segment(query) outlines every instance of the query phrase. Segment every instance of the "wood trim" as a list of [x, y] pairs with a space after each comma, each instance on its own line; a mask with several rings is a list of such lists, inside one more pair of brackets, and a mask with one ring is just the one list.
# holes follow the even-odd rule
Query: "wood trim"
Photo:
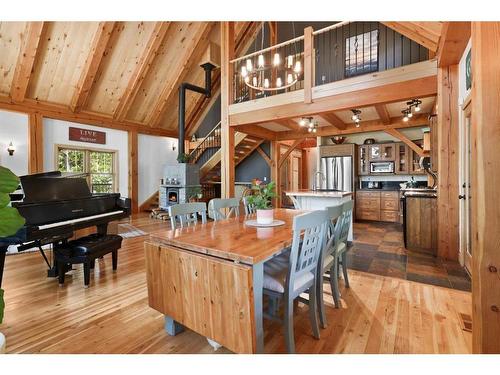
[[327, 113], [324, 113], [319, 116], [329, 124], [337, 129], [342, 130], [346, 129], [347, 124], [342, 121], [335, 113], [331, 112]]
[[458, 64], [469, 41], [471, 34], [471, 22], [457, 22], [454, 21], [450, 22], [444, 22], [442, 33], [437, 53], [438, 67], [443, 67], [451, 65]]
[[21, 102], [25, 99], [29, 84], [33, 71], [34, 64], [42, 43], [43, 36], [47, 28], [47, 22], [28, 22], [26, 26], [13, 77], [13, 81], [11, 87], [11, 91], [10, 95], [13, 101], [17, 102]]
[[170, 26], [170, 22], [157, 22], [139, 61], [135, 69], [130, 78], [126, 88], [123, 94], [119, 100], [118, 104], [114, 111], [113, 118], [120, 120], [124, 120], [138, 92], [140, 87], [152, 65], [158, 53], [163, 40]]
[[426, 154], [424, 150], [419, 146], [399, 131], [396, 129], [389, 129], [385, 130], [385, 132], [390, 135], [400, 140], [406, 144], [407, 145], [420, 156], [424, 156]]
[[40, 114], [36, 113], [29, 114], [28, 135], [28, 170], [29, 174], [40, 173], [44, 171], [43, 162], [44, 143], [43, 140], [43, 118]]
[[173, 82], [166, 82], [165, 88], [160, 95], [152, 111], [147, 117], [146, 121], [150, 126], [157, 127], [161, 126], [160, 122], [168, 105], [178, 93], [178, 89], [180, 85], [186, 77], [189, 71], [188, 67], [195, 63], [199, 63], [198, 59], [205, 51], [205, 49], [208, 45], [208, 37], [214, 26], [214, 22], [206, 22], [203, 26], [198, 29], [191, 39], [187, 41], [182, 52], [178, 57], [177, 63], [174, 68], [175, 70], [172, 77], [176, 77]]
[[458, 260], [459, 248], [459, 184], [458, 173], [459, 155], [458, 142], [459, 120], [458, 97], [458, 64], [438, 69], [438, 123], [437, 127], [438, 139], [438, 193], [437, 201], [438, 207], [438, 257], [454, 260]]
[[270, 159], [262, 148], [260, 144], [256, 149], [256, 150], [265, 161], [268, 165], [269, 167], [273, 167], [272, 166], [273, 161], [272, 163], [271, 157]]
[[389, 113], [385, 104], [379, 104], [375, 106], [376, 111], [381, 121], [385, 124], [390, 124], [391, 120]]
[[304, 29], [304, 103], [312, 103], [312, 90], [314, 79], [313, 75], [314, 69], [314, 58], [313, 60], [314, 43], [313, 28], [309, 26]]
[[274, 140], [270, 142], [270, 150], [272, 163], [271, 164], [270, 172], [271, 182], [275, 182], [276, 189], [276, 193], [277, 197], [273, 199], [273, 208], [279, 208], [281, 199], [280, 184], [280, 176], [279, 169], [278, 165], [280, 156], [280, 144]]
[[131, 200], [132, 209], [132, 213], [136, 213], [139, 212], [138, 197], [138, 135], [137, 131], [129, 131], [128, 134], [128, 196]]
[[31, 99], [25, 99], [22, 104], [15, 103], [9, 98], [4, 96], [0, 96], [0, 109], [28, 114], [33, 113], [38, 113], [44, 117], [49, 118], [68, 121], [107, 128], [127, 131], [134, 130], [142, 134], [170, 137], [177, 137], [177, 132], [171, 131], [164, 129], [155, 129], [140, 123], [129, 121], [121, 121], [114, 120], [110, 117], [93, 112], [83, 110], [77, 113], [72, 112], [67, 106], [42, 102]]
[[302, 141], [302, 139], [296, 139], [291, 146], [288, 146], [288, 148], [286, 152], [279, 158], [278, 167], [278, 169], [280, 169], [285, 161], [288, 157]]
[[230, 126], [229, 121], [229, 106], [232, 102], [233, 72], [233, 64], [229, 62], [234, 58], [235, 49], [234, 22], [222, 22], [221, 25], [221, 150], [221, 192], [222, 198], [227, 198], [234, 197], [235, 165], [234, 159], [235, 153], [235, 128]]
[[403, 35], [413, 41], [423, 46], [433, 52], [436, 52], [438, 47], [439, 35], [436, 35], [434, 31], [430, 31], [421, 24], [425, 23], [420, 21], [418, 25], [413, 22], [380, 22], [395, 31]]
[[262, 127], [257, 125], [240, 125], [242, 126], [234, 127], [237, 131], [238, 131], [257, 137], [262, 138], [268, 140], [275, 140], [278, 133]]
[[97, 73], [115, 26], [115, 22], [100, 22], [96, 33], [93, 39], [89, 55], [87, 57], [74, 93], [71, 102], [70, 107], [73, 112], [79, 112], [84, 106], [91, 92]]
[[472, 221], [472, 316], [473, 320], [472, 337], [472, 353], [500, 353], [500, 254], [498, 250], [500, 242], [500, 206], [498, 202], [498, 180], [500, 173], [500, 160], [497, 156], [500, 139], [498, 128], [500, 121], [500, 91], [500, 76], [499, 71], [500, 51], [499, 47], [500, 22], [472, 22], [472, 111], [471, 126], [472, 164], [471, 199], [473, 216]]

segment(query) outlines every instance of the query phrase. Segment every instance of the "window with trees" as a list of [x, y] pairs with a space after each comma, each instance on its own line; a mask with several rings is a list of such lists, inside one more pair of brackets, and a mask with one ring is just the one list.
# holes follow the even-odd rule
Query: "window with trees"
[[105, 151], [59, 146], [57, 154], [57, 164], [58, 170], [64, 173], [84, 174], [88, 181], [90, 188], [93, 193], [111, 193], [117, 191], [116, 184], [116, 152], [112, 151]]

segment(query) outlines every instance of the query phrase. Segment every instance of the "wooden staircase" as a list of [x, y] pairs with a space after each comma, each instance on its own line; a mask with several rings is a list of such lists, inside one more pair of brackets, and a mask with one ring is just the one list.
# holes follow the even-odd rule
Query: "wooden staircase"
[[151, 195], [148, 199], [139, 206], [139, 212], [150, 212], [159, 207], [159, 192], [157, 191]]

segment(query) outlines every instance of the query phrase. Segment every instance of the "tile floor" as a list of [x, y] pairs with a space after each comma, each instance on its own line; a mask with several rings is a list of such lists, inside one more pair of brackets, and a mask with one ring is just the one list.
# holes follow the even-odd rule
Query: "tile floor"
[[402, 226], [398, 224], [377, 222], [356, 222], [354, 226], [354, 238], [352, 246], [348, 253], [348, 268], [384, 276], [388, 276], [466, 291], [471, 291], [471, 281], [466, 271], [460, 266], [458, 262], [441, 260], [430, 255], [412, 252], [404, 249]]

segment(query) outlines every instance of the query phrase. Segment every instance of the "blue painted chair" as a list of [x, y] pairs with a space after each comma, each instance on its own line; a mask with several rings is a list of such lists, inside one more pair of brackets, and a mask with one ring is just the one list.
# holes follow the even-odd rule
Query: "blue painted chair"
[[293, 240], [291, 250], [284, 253], [268, 261], [264, 265], [263, 293], [269, 297], [271, 303], [283, 301], [284, 305], [284, 316], [283, 321], [272, 313], [278, 310], [274, 305], [264, 317], [282, 322], [284, 326], [287, 352], [291, 353], [295, 352], [293, 321], [293, 315], [294, 301], [303, 293], [308, 291], [310, 296], [309, 301], [309, 314], [314, 337], [319, 339], [318, 311], [317, 300], [317, 268], [324, 242], [329, 219], [326, 211], [313, 211], [295, 217], [293, 221]]
[[254, 214], [256, 211], [256, 209], [254, 205], [249, 203], [249, 196], [245, 196], [244, 198], [243, 196], [243, 203], [245, 211], [245, 215], [247, 215]]
[[179, 222], [181, 227], [196, 224], [198, 220], [197, 214], [201, 215], [201, 220], [203, 224], [207, 222], [206, 211], [206, 203], [202, 202], [197, 202], [193, 203], [189, 203], [179, 204], [173, 205], [168, 208], [171, 224], [172, 229], [176, 229], [177, 225], [177, 222]]
[[[225, 199], [215, 198], [210, 201], [208, 205], [208, 216], [216, 221], [226, 219], [235, 216], [233, 217], [239, 216], [240, 203], [239, 199], [235, 198], [231, 198]], [[229, 210], [227, 214], [225, 214], [220, 210], [227, 209]]]

